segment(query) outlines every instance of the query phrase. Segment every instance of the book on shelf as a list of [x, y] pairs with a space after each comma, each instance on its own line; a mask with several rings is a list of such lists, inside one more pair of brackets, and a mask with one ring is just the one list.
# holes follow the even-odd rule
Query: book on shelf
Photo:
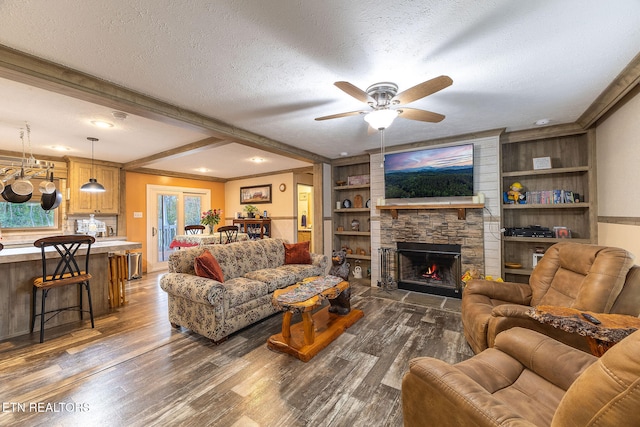
[[526, 191], [525, 195], [526, 199], [526, 204], [557, 204], [574, 203], [575, 200], [574, 191], [556, 189], [558, 190]]

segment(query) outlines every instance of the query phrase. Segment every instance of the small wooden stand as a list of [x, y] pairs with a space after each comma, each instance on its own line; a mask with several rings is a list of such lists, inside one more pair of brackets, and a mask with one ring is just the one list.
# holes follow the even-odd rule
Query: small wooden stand
[[109, 304], [111, 308], [115, 308], [127, 303], [126, 296], [126, 282], [128, 274], [127, 267], [127, 259], [126, 255], [115, 253], [109, 254]]
[[[305, 362], [311, 359], [357, 321], [365, 315], [362, 311], [354, 309], [343, 315], [336, 314], [329, 311], [330, 305], [312, 314], [312, 310], [320, 304], [324, 298], [332, 299], [349, 290], [349, 282], [342, 282], [337, 285], [305, 301], [288, 305], [283, 315], [282, 332], [271, 336], [267, 341], [267, 345], [270, 349], [290, 354]], [[279, 295], [292, 290], [299, 285], [293, 285], [287, 288], [274, 291], [274, 303]], [[291, 320], [294, 312], [301, 312], [302, 322], [291, 325]]]

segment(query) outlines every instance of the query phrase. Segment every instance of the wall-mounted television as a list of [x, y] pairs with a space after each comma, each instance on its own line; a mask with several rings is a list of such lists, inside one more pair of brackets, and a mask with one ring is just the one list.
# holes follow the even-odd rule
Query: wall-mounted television
[[474, 173], [473, 156], [473, 144], [431, 148], [414, 151], [410, 151], [387, 154], [384, 161], [385, 193], [385, 199], [444, 198], [451, 197], [470, 196], [474, 195], [473, 177]]

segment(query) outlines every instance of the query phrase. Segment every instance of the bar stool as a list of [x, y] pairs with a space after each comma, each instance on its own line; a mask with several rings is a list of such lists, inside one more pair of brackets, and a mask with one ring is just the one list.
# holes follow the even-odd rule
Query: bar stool
[[[95, 238], [87, 235], [63, 235], [38, 239], [33, 245], [41, 249], [43, 272], [42, 276], [33, 280], [33, 313], [31, 321], [31, 333], [33, 333], [36, 317], [40, 315], [40, 343], [44, 342], [44, 324], [60, 313], [67, 310], [76, 310], [80, 312], [80, 319], [83, 320], [83, 313], [88, 311], [83, 309], [82, 287], [86, 288], [92, 329], [95, 327], [94, 322], [92, 303], [89, 281], [92, 277], [88, 271], [91, 245], [95, 242]], [[79, 305], [70, 306], [46, 311], [46, 298], [51, 289], [77, 284], [79, 291]], [[47, 263], [47, 254], [53, 252], [45, 250], [53, 247], [61, 257], [53, 270], [53, 263]], [[84, 245], [86, 246], [84, 269], [81, 269], [76, 258], [78, 250]], [[36, 312], [36, 303], [38, 290], [42, 291], [40, 314]], [[55, 313], [46, 319], [44, 315]]]

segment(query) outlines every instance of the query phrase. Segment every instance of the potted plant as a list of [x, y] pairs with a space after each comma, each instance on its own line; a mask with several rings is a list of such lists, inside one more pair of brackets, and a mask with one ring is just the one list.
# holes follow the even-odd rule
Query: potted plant
[[255, 216], [255, 214], [258, 210], [258, 208], [253, 205], [249, 204], [244, 207], [244, 211], [246, 211], [249, 218], [254, 218]]

